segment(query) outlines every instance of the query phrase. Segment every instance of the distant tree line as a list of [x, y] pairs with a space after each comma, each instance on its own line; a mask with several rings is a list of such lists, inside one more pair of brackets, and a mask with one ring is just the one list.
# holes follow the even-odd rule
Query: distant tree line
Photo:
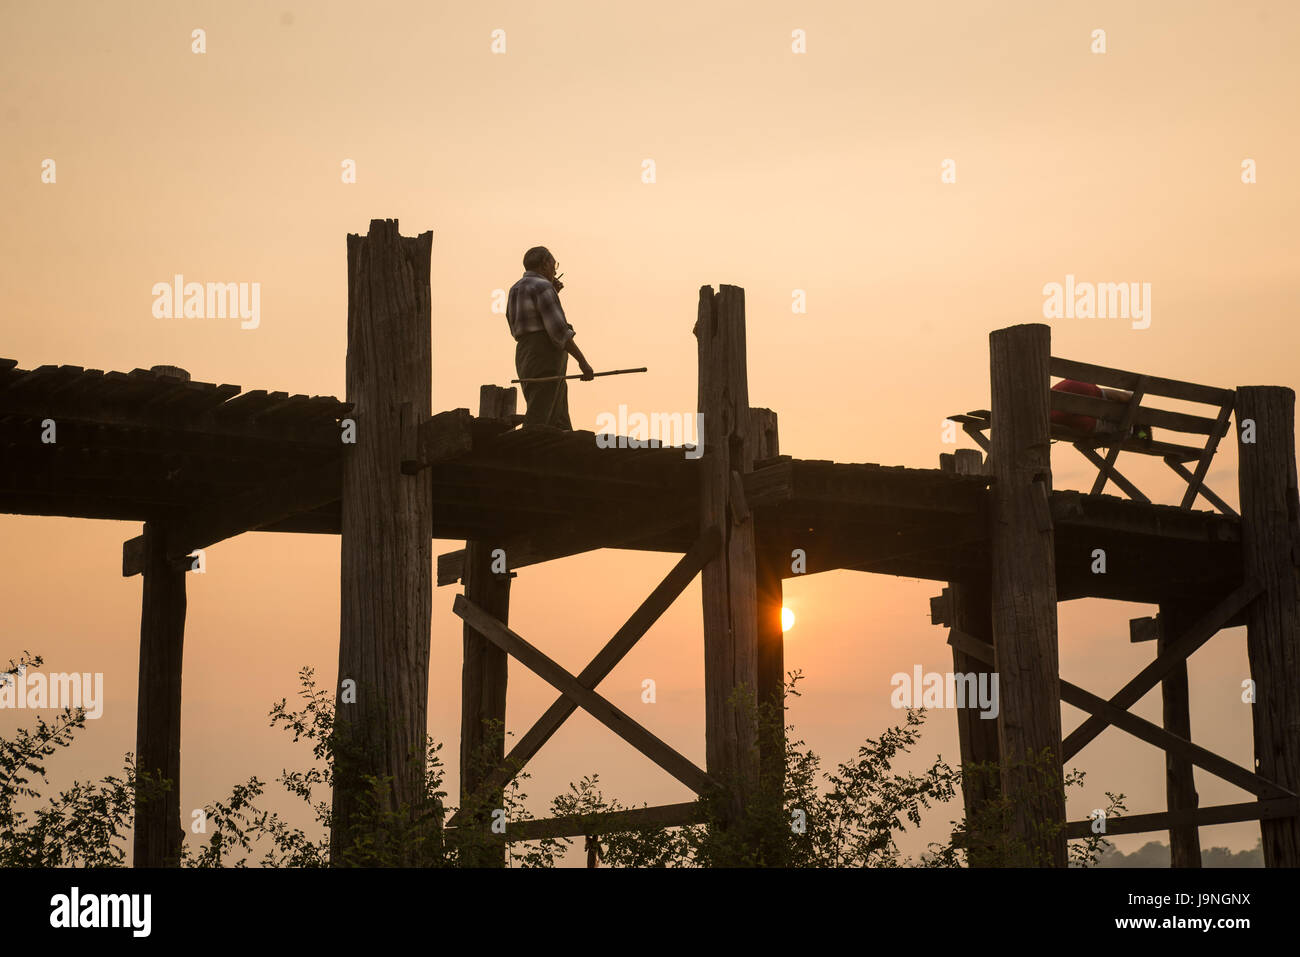
[[[1167, 868], [1171, 866], [1171, 850], [1164, 842], [1152, 841], [1126, 855], [1108, 842], [1097, 862], [1097, 867], [1138, 868]], [[1262, 839], [1258, 839], [1253, 849], [1234, 852], [1224, 847], [1203, 848], [1201, 852], [1202, 868], [1239, 868], [1264, 867], [1262, 848]]]

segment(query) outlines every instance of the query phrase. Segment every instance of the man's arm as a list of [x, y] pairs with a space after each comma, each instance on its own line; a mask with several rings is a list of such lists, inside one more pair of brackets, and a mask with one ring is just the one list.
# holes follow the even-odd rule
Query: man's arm
[[574, 337], [570, 337], [566, 344], [566, 349], [567, 353], [578, 361], [582, 374], [583, 380], [589, 381], [594, 378], [594, 370], [585, 358], [577, 345]]
[[553, 342], [563, 347], [567, 353], [578, 361], [584, 380], [591, 380], [594, 376], [594, 370], [588, 362], [574, 340], [575, 332], [566, 319], [556, 291], [551, 287], [538, 292], [536, 302], [545, 327]]

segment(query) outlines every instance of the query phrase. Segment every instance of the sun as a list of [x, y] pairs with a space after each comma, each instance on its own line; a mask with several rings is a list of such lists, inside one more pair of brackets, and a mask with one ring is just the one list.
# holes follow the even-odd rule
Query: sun
[[795, 615], [791, 609], [783, 607], [781, 614], [782, 628], [783, 632], [789, 631], [793, 626], [795, 622]]

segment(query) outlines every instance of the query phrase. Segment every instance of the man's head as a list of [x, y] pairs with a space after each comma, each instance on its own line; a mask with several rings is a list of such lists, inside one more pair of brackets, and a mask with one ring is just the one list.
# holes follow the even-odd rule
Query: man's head
[[556, 260], [545, 246], [536, 246], [527, 250], [523, 258], [523, 264], [525, 269], [539, 274], [549, 279], [554, 279], [556, 271]]

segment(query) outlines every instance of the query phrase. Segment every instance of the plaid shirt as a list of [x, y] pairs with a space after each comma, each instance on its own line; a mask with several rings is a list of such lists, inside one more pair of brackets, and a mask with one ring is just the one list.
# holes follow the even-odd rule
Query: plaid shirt
[[572, 326], [568, 324], [556, 292], [550, 281], [543, 276], [530, 270], [510, 288], [506, 313], [511, 334], [517, 340], [532, 332], [545, 331], [557, 347], [564, 348], [575, 333]]

